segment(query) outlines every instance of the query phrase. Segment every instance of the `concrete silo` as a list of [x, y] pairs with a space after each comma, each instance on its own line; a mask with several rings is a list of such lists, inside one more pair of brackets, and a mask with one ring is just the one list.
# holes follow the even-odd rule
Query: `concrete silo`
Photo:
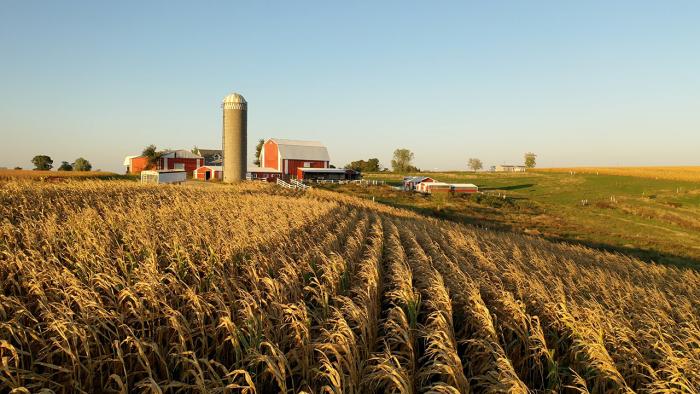
[[232, 93], [224, 98], [222, 103], [223, 115], [223, 181], [229, 183], [244, 180], [246, 176], [247, 166], [247, 102], [240, 94]]

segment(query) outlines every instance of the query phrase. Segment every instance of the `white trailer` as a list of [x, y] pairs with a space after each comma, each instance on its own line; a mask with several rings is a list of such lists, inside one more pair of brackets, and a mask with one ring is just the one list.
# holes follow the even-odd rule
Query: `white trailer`
[[141, 183], [168, 184], [178, 184], [184, 182], [186, 179], [186, 170], [160, 170], [156, 171], [150, 170], [146, 170], [141, 172]]

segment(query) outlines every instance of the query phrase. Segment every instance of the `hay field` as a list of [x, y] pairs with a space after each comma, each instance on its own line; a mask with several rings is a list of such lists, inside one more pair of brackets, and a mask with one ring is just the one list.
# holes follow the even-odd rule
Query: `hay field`
[[33, 179], [42, 178], [40, 179], [71, 178], [91, 178], [118, 177], [116, 173], [101, 171], [50, 171], [28, 170], [20, 170], [9, 169], [5, 170], [0, 170], [0, 179], [20, 179], [24, 178]]
[[561, 168], [540, 168], [532, 170], [538, 172], [571, 172], [593, 174], [610, 175], [629, 176], [647, 178], [672, 180], [694, 182], [700, 182], [700, 166], [672, 166], [670, 167], [583, 167]]
[[496, 233], [433, 219], [327, 191], [291, 192], [263, 183], [211, 188], [146, 186], [127, 182], [85, 181], [56, 184], [16, 181], [0, 184], [0, 391], [29, 392], [186, 392], [465, 393], [590, 392], [594, 393], [697, 392], [700, 381], [700, 275], [695, 271], [643, 263], [635, 259], [515, 234]]

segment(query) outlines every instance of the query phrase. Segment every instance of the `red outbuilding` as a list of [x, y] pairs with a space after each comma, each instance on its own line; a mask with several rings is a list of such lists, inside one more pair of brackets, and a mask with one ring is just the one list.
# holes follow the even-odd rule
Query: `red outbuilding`
[[427, 183], [436, 182], [436, 180], [432, 178], [423, 176], [407, 176], [409, 177], [404, 177], [403, 182], [403, 186], [404, 190], [416, 190], [421, 183]]
[[202, 166], [198, 168], [193, 172], [193, 178], [195, 179], [208, 181], [209, 180], [223, 180], [223, 171], [222, 166]]

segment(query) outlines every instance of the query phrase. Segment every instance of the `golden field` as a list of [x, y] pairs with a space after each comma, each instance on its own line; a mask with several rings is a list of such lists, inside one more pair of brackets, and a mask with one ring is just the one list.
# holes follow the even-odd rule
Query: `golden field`
[[84, 178], [103, 177], [118, 176], [112, 172], [96, 171], [50, 171], [28, 170], [21, 170], [7, 169], [5, 170], [0, 170], [0, 179], [14, 179], [29, 178], [33, 179], [40, 178], [46, 179], [59, 178]]
[[539, 172], [571, 172], [593, 174], [629, 176], [647, 178], [695, 182], [700, 182], [700, 166], [672, 166], [670, 167], [583, 167], [561, 168], [539, 168], [532, 171]]
[[409, 393], [521, 393], [536, 392], [647, 393], [697, 392], [700, 382], [700, 275], [696, 271], [646, 263], [629, 257], [512, 233], [500, 233], [428, 218], [355, 198], [325, 191], [291, 192], [271, 185], [250, 183], [212, 188], [151, 186], [115, 181], [87, 181], [52, 184], [18, 180], [0, 183], [0, 392], [78, 392]]

